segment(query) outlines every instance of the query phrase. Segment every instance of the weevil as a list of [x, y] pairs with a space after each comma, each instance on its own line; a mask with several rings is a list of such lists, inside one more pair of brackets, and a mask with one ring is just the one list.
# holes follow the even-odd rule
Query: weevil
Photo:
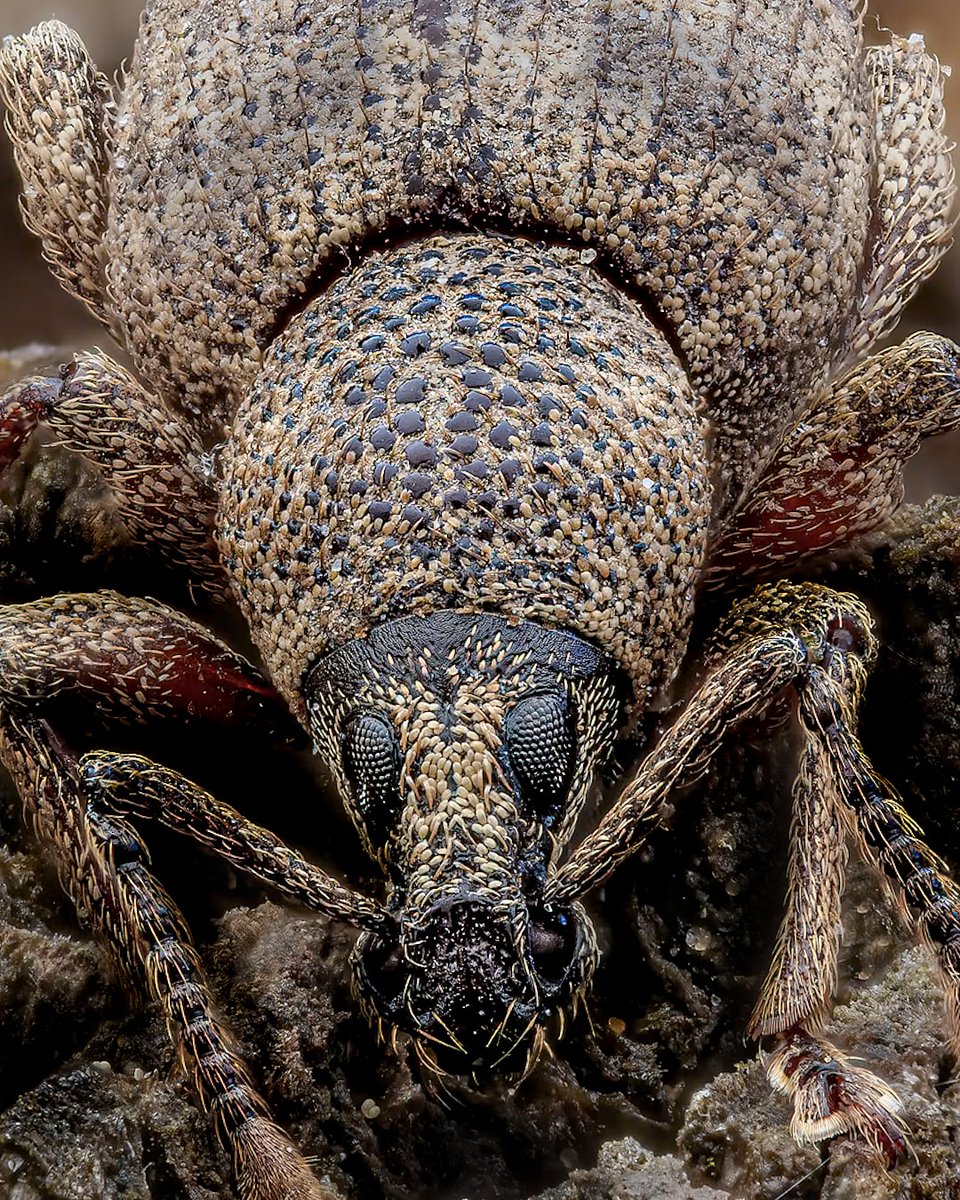
[[[0, 420], [4, 463], [41, 423], [100, 468], [132, 537], [207, 591], [234, 599], [264, 664], [262, 672], [188, 616], [154, 601], [106, 592], [57, 596], [0, 610], [0, 755], [68, 892], [128, 973], [162, 1009], [203, 1108], [213, 1112], [245, 1200], [331, 1196], [271, 1115], [219, 1018], [183, 917], [151, 873], [136, 822], [145, 816], [188, 834], [291, 900], [359, 927], [352, 967], [358, 1002], [386, 1040], [406, 1037], [427, 1074], [482, 1078], [532, 1069], [555, 1019], [589, 991], [598, 949], [583, 900], [645, 843], [670, 797], [704, 773], [721, 744], [754, 719], [783, 707], [799, 741], [786, 915], [748, 1033], [766, 1044], [769, 1079], [792, 1098], [798, 1139], [853, 1134], [893, 1164], [907, 1147], [891, 1088], [822, 1038], [835, 982], [846, 837], [853, 836], [886, 876], [938, 954], [955, 1049], [960, 1011], [960, 893], [856, 738], [857, 709], [877, 644], [870, 614], [856, 596], [786, 579], [798, 566], [879, 525], [900, 502], [900, 468], [925, 437], [960, 424], [957, 347], [928, 333], [867, 357], [950, 241], [953, 177], [941, 106], [941, 69], [916, 38], [864, 50], [860, 0], [586, 0], [556, 6], [418, 1], [409, 10], [371, 2], [158, 0], [147, 7], [130, 67], [116, 88], [94, 67], [77, 35], [55, 21], [4, 43], [0, 71], [27, 219], [56, 275], [130, 354], [136, 374], [94, 351], [7, 391]], [[134, 721], [199, 711], [225, 725], [269, 724], [286, 705], [332, 773], [360, 840], [383, 875], [377, 895], [355, 892], [174, 770], [133, 754], [73, 752], [50, 714], [65, 693]], [[579, 841], [573, 830], [600, 768], [624, 729], [668, 709], [621, 794]], [[758, 586], [734, 605], [678, 685], [702, 597], [736, 592], [745, 579]]]

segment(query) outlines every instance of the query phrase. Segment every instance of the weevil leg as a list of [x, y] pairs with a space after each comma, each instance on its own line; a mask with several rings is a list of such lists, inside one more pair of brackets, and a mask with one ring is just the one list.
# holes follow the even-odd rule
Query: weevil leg
[[[94, 703], [101, 717], [145, 721], [162, 717], [200, 720], [242, 729], [254, 724], [264, 730], [290, 736], [295, 727], [282, 700], [254, 667], [199, 625], [158, 603], [105, 592], [85, 595], [65, 595], [21, 605], [0, 606], [0, 708], [40, 710], [52, 701], [71, 696]], [[379, 921], [380, 909], [283, 845], [274, 835], [245, 820], [176, 773], [133, 755], [89, 755], [89, 775], [97, 793], [116, 809], [123, 797], [128, 811], [174, 821], [179, 828], [307, 906], [362, 926]], [[39, 837], [56, 850], [58, 825], [46, 821], [46, 808], [28, 807]], [[71, 878], [63, 880], [71, 895]]]
[[855, 733], [856, 717], [864, 680], [862, 659], [835, 646], [828, 662], [808, 672], [798, 687], [800, 719], [804, 727], [824, 748], [831, 786], [842, 801], [854, 834], [867, 858], [882, 872], [894, 895], [915, 922], [918, 934], [935, 951], [945, 987], [945, 1002], [950, 1042], [954, 1055], [960, 1057], [960, 888], [950, 876], [948, 866], [923, 841], [921, 829], [905, 810], [895, 789], [875, 771]]
[[846, 830], [841, 801], [833, 788], [822, 743], [807, 733], [794, 786], [786, 910], [772, 960], [748, 1027], [748, 1035], [757, 1041], [802, 1026], [808, 1031], [817, 1031], [829, 1013], [835, 989], [841, 922], [840, 909], [847, 855]]
[[76, 903], [118, 959], [129, 979], [142, 979], [151, 997], [158, 1002], [203, 1105], [231, 1153], [241, 1200], [336, 1200], [335, 1193], [321, 1186], [288, 1136], [274, 1123], [226, 1029], [214, 1015], [211, 996], [182, 914], [146, 868], [147, 852], [131, 826], [122, 819], [98, 812], [85, 804], [75, 763], [45, 721], [9, 705], [0, 714], [0, 754], [39, 826], [56, 831], [55, 849], [62, 878]]
[[859, 304], [838, 337], [837, 380], [788, 435], [764, 475], [711, 553], [710, 586], [723, 586], [733, 578], [770, 575], [797, 561], [848, 543], [850, 539], [879, 526], [902, 499], [901, 469], [924, 438], [955, 428], [960, 420], [960, 351], [949, 340], [921, 333], [858, 364], [864, 353], [895, 326], [903, 307], [951, 245], [954, 174], [951, 144], [944, 131], [941, 67], [918, 40], [894, 38], [891, 44], [867, 51], [866, 65], [873, 95], [876, 148], [876, 175], [872, 199], [872, 238], [864, 264]]
[[30, 434], [41, 422], [49, 427], [68, 448], [84, 455], [97, 466], [116, 498], [119, 512], [135, 540], [152, 548], [173, 565], [186, 571], [192, 584], [214, 593], [224, 593], [227, 587], [213, 535], [216, 506], [215, 490], [205, 476], [203, 447], [182, 421], [117, 364], [102, 353], [78, 353], [55, 377], [26, 379], [11, 387], [0, 399], [0, 470], [16, 459]]
[[861, 300], [839, 342], [841, 370], [855, 362], [895, 325], [902, 311], [921, 283], [934, 271], [952, 242], [954, 189], [953, 144], [946, 135], [943, 102], [944, 73], [937, 59], [925, 52], [922, 39], [893, 37], [889, 45], [868, 49], [864, 62], [872, 94], [876, 147], [876, 172], [871, 201], [872, 233], [859, 290]]
[[874, 1146], [890, 1166], [906, 1154], [906, 1140], [898, 1122], [900, 1102], [888, 1085], [867, 1069], [855, 1066], [819, 1033], [833, 1003], [841, 927], [840, 907], [847, 850], [847, 815], [829, 767], [828, 753], [823, 741], [806, 727], [799, 768], [794, 786], [787, 902], [773, 958], [748, 1026], [748, 1037], [760, 1041], [775, 1039], [763, 1062], [772, 1086], [791, 1097], [794, 1107], [790, 1133], [800, 1142], [813, 1142], [848, 1133]]
[[765, 1057], [765, 1068], [772, 1086], [792, 1098], [794, 1109], [789, 1131], [800, 1143], [811, 1143], [843, 1135], [852, 1136], [872, 1146], [891, 1167], [906, 1156], [908, 1144], [899, 1120], [901, 1101], [886, 1083], [867, 1069], [856, 1066], [828, 1041], [799, 1028], [779, 1039], [775, 1049]]
[[91, 803], [121, 817], [142, 817], [157, 821], [215, 851], [221, 857], [270, 886], [297, 904], [368, 929], [383, 923], [383, 912], [378, 905], [346, 888], [342, 883], [307, 861], [268, 830], [250, 821], [235, 809], [219, 801], [178, 772], [136, 755], [100, 751], [85, 754], [80, 762], [84, 790]]
[[[172, 903], [146, 871], [143, 846], [124, 819], [87, 804], [77, 763], [47, 718], [56, 712], [49, 703], [70, 695], [93, 704], [105, 719], [208, 718], [223, 725], [288, 731], [290, 715], [269, 684], [252, 666], [200, 626], [158, 603], [104, 593], [58, 597], [29, 604], [0, 607], [0, 759], [14, 776], [27, 816], [56, 865], [66, 891], [89, 919], [131, 979], [144, 980], [151, 996], [161, 1004], [207, 1108], [212, 1109], [229, 1142], [244, 1197], [278, 1200], [286, 1196], [330, 1198], [313, 1180], [287, 1138], [270, 1122], [222, 1028], [210, 1014], [208, 995], [184, 926]], [[314, 871], [308, 881], [342, 915], [335, 902], [350, 898], [342, 886]]]
[[869, 1072], [853, 1066], [816, 1032], [830, 1008], [835, 974], [844, 856], [842, 833], [849, 827], [915, 918], [921, 936], [934, 947], [943, 976], [952, 1048], [960, 1054], [960, 891], [939, 859], [924, 843], [892, 787], [876, 774], [855, 735], [856, 712], [876, 647], [869, 613], [855, 597], [815, 585], [765, 585], [734, 608], [708, 658], [705, 676], [677, 720], [663, 734], [617, 802], [546, 885], [546, 900], [571, 902], [599, 884], [647, 838], [669, 793], [698, 779], [722, 741], [741, 721], [757, 716], [787, 695], [794, 695], [804, 743], [796, 788], [788, 906], [773, 964], [751, 1022], [753, 1034], [778, 1038], [767, 1068], [773, 1082], [792, 1094], [795, 1110], [792, 1131], [806, 1141], [849, 1131], [878, 1148], [891, 1161], [903, 1152], [907, 1142], [896, 1120], [898, 1103], [888, 1087]]
[[757, 577], [850, 542], [854, 537], [878, 527], [898, 506], [903, 496], [902, 468], [926, 438], [960, 426], [960, 348], [947, 339], [923, 332], [873, 356], [841, 378], [787, 436], [771, 464], [711, 553], [710, 587], [727, 586], [731, 577]]
[[[904, 908], [912, 914], [921, 938], [934, 948], [941, 971], [953, 1054], [960, 1054], [960, 892], [941, 859], [923, 842], [920, 829], [905, 811], [895, 790], [874, 771], [853, 730], [864, 677], [862, 661], [837, 645], [823, 661], [813, 665], [797, 686], [799, 719], [807, 737], [814, 744], [817, 763], [815, 785], [822, 789], [824, 807], [835, 807], [837, 801], [865, 855], [881, 870]], [[770, 972], [751, 1023], [752, 1036], [777, 1033], [779, 1043], [766, 1064], [772, 1083], [793, 1096], [795, 1109], [792, 1128], [801, 1140], [814, 1140], [840, 1132], [851, 1132], [875, 1145], [891, 1164], [906, 1151], [906, 1141], [895, 1120], [900, 1105], [890, 1089], [871, 1073], [850, 1065], [836, 1049], [810, 1032], [815, 1031], [825, 1010], [812, 1004], [808, 1014], [789, 1002], [783, 978], [797, 975], [807, 967], [806, 955], [792, 953], [797, 941], [788, 928], [797, 915], [788, 910], [780, 938], [785, 976]], [[791, 873], [791, 893], [802, 888], [808, 895], [808, 921], [818, 922], [817, 895], [825, 881], [817, 863], [809, 863], [803, 881]], [[830, 971], [835, 960], [836, 934], [830, 930], [832, 887], [827, 886], [817, 946], [833, 943]]]
[[283, 701], [260, 672], [208, 630], [161, 603], [104, 592], [64, 595], [22, 604], [0, 606], [0, 704], [41, 706], [56, 698], [70, 695], [89, 702], [102, 717], [146, 722], [162, 716], [207, 720], [240, 729], [253, 725], [281, 736], [294, 737], [296, 728]]
[[102, 245], [107, 219], [108, 112], [111, 99], [110, 81], [95, 68], [81, 39], [63, 23], [50, 20], [20, 37], [6, 39], [0, 51], [0, 88], [7, 111], [6, 125], [23, 185], [21, 205], [27, 227], [41, 240], [44, 256], [64, 288], [83, 301], [96, 318], [111, 328]]

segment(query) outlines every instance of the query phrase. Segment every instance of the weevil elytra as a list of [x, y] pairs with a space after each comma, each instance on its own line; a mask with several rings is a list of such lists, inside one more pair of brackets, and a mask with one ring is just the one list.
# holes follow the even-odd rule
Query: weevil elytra
[[[899, 470], [923, 438], [960, 422], [956, 346], [927, 333], [865, 358], [949, 243], [953, 178], [940, 105], [941, 70], [916, 38], [863, 50], [861, 4], [839, 0], [761, 0], [412, 6], [159, 0], [148, 7], [128, 73], [115, 89], [94, 67], [76, 35], [55, 21], [3, 44], [0, 72], [28, 221], [63, 286], [81, 298], [133, 358], [136, 377], [100, 352], [79, 354], [54, 377], [26, 379], [3, 398], [2, 460], [11, 462], [39, 423], [100, 468], [132, 536], [202, 588], [238, 603], [265, 671], [170, 607], [109, 592], [57, 596], [0, 610], [0, 753], [72, 899], [164, 1014], [204, 1109], [213, 1111], [243, 1198], [330, 1196], [270, 1112], [218, 1016], [184, 921], [150, 872], [136, 823], [145, 816], [187, 833], [292, 900], [361, 929], [351, 963], [359, 1004], [386, 1040], [407, 1039], [428, 1077], [516, 1075], [533, 1068], [555, 1022], [589, 991], [598, 951], [583, 899], [644, 843], [672, 794], [702, 775], [725, 738], [778, 706], [787, 706], [798, 744], [787, 915], [748, 1032], [767, 1046], [769, 1079], [792, 1098], [798, 1139], [855, 1135], [893, 1164], [907, 1148], [893, 1091], [822, 1038], [835, 981], [846, 836], [851, 832], [896, 888], [939, 956], [954, 1041], [960, 1005], [959, 892], [856, 740], [857, 709], [877, 645], [870, 613], [855, 596], [781, 578], [884, 521], [900, 500]], [[109, 719], [196, 714], [230, 725], [269, 724], [289, 708], [332, 773], [362, 843], [383, 874], [376, 895], [353, 891], [172, 769], [129, 753], [74, 753], [50, 714], [64, 693], [89, 698]], [[680, 698], [618, 798], [576, 846], [573, 827], [619, 733]], [[699, 600], [747, 580], [759, 585], [730, 609], [675, 696]]]

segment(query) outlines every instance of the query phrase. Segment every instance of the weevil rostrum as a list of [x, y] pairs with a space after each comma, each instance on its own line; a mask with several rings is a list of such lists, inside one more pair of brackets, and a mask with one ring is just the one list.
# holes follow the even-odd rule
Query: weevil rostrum
[[[738, 728], [781, 705], [797, 731], [791, 861], [782, 931], [747, 1032], [764, 1045], [769, 1081], [792, 1099], [797, 1139], [861, 1138], [892, 1166], [907, 1150], [897, 1096], [867, 1065], [855, 1065], [821, 1036], [835, 983], [846, 838], [855, 839], [898, 893], [940, 961], [953, 1049], [960, 1049], [960, 893], [857, 741], [857, 708], [877, 645], [870, 614], [856, 596], [782, 578], [884, 521], [901, 499], [900, 468], [925, 437], [960, 424], [957, 347], [927, 333], [867, 357], [949, 243], [954, 186], [941, 106], [941, 69], [916, 38], [864, 49], [860, 0], [570, 0], [557, 6], [519, 3], [160, 0], [147, 6], [132, 62], [116, 87], [95, 69], [77, 35], [55, 21], [4, 42], [0, 71], [27, 219], [59, 281], [83, 300], [134, 360], [136, 377], [99, 352], [80, 353], [54, 377], [26, 379], [3, 398], [2, 455], [10, 463], [38, 423], [100, 467], [132, 536], [207, 591], [231, 595], [245, 618], [264, 673], [178, 610], [112, 592], [62, 595], [1, 610], [0, 754], [70, 896], [129, 974], [162, 1010], [203, 1109], [212, 1112], [245, 1200], [333, 1196], [277, 1124], [218, 1016], [184, 921], [151, 873], [136, 822], [145, 817], [189, 834], [291, 900], [360, 929], [352, 960], [356, 999], [384, 1040], [411, 1046], [428, 1079], [531, 1071], [562, 1015], [589, 992], [598, 946], [582, 901], [645, 843], [669, 798], [698, 777]], [[48, 714], [64, 692], [135, 721], [196, 710], [226, 724], [267, 723], [286, 704], [331, 772], [361, 841], [383, 874], [377, 894], [355, 892], [177, 772], [131, 753], [73, 754]], [[631, 778], [584, 837], [574, 823], [619, 733], [656, 710], [669, 710]], [[757, 583], [735, 602], [675, 693], [699, 597]]]

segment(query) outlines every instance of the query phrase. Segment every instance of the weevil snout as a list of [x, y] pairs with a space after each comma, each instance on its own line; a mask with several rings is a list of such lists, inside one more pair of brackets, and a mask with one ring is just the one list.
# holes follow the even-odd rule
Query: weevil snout
[[519, 1072], [538, 1058], [546, 1023], [589, 983], [596, 960], [595, 941], [591, 924], [579, 907], [550, 911], [521, 902], [505, 906], [478, 894], [435, 903], [426, 913], [406, 912], [396, 928], [399, 935], [363, 934], [354, 954], [355, 979], [360, 998], [382, 1019], [412, 1035], [420, 1057], [429, 1070], [483, 1079], [486, 1075]]

